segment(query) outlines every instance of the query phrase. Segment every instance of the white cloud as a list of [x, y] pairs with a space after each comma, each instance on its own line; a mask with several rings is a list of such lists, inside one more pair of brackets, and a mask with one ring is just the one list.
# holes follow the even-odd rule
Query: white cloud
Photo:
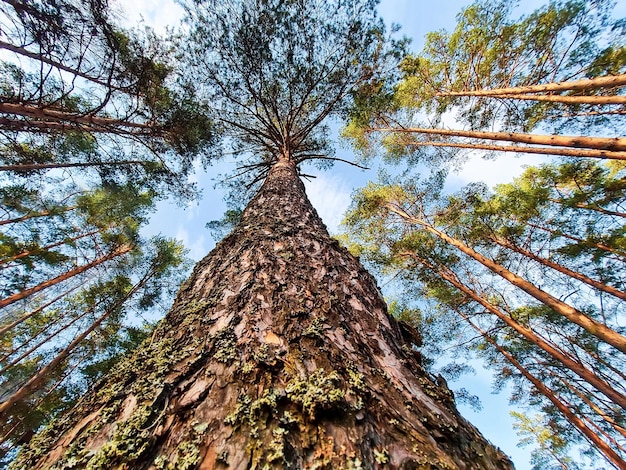
[[183, 226], [179, 226], [176, 233], [175, 238], [183, 243], [186, 248], [189, 249], [189, 255], [193, 260], [197, 261], [204, 257], [209, 252], [209, 247], [205, 235], [201, 233], [191, 241], [190, 238], [189, 233]]
[[159, 33], [164, 33], [167, 26], [177, 26], [182, 20], [184, 13], [183, 9], [172, 0], [117, 0], [115, 7], [121, 11], [121, 19], [130, 27], [136, 26], [143, 18], [145, 24], [153, 28]]
[[311, 202], [326, 225], [330, 233], [337, 233], [339, 225], [351, 201], [351, 187], [345, 180], [336, 176], [322, 174], [310, 181], [305, 181], [306, 192]]
[[513, 178], [519, 176], [524, 170], [524, 166], [535, 166], [550, 161], [550, 157], [542, 155], [537, 155], [525, 154], [522, 156], [516, 156], [510, 153], [506, 153], [494, 159], [484, 159], [479, 154], [475, 153], [467, 159], [460, 171], [450, 174], [445, 186], [452, 191], [471, 182], [477, 182], [481, 181], [492, 187], [497, 184], [512, 182]]

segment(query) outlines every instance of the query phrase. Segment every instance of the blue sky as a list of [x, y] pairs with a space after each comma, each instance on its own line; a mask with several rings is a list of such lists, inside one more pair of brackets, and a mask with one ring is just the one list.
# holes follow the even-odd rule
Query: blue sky
[[[215, 244], [205, 226], [206, 222], [221, 217], [225, 209], [222, 192], [215, 188], [215, 177], [235, 168], [235, 163], [227, 158], [207, 172], [197, 172], [195, 176], [197, 183], [203, 188], [204, 196], [201, 201], [184, 208], [166, 202], [160, 203], [146, 234], [160, 233], [177, 238], [185, 243], [194, 259], [198, 260], [206, 255]], [[530, 448], [520, 449], [516, 444], [519, 439], [512, 428], [512, 420], [509, 414], [508, 395], [506, 391], [496, 395], [491, 394], [491, 375], [478, 367], [475, 375], [466, 375], [452, 387], [464, 387], [481, 398], [484, 408], [482, 412], [475, 412], [467, 407], [460, 406], [461, 413], [482, 431], [486, 437], [510, 456], [519, 470], [530, 470], [529, 456]], [[412, 47], [417, 52], [422, 47], [424, 35], [429, 31], [454, 28], [456, 14], [471, 1], [461, 0], [381, 0], [379, 11], [388, 24], [395, 23], [402, 25], [401, 33], [414, 39]], [[337, 233], [340, 221], [350, 202], [351, 193], [369, 180], [376, 180], [376, 167], [369, 171], [363, 171], [337, 163], [333, 169], [324, 173], [316, 172], [317, 178], [305, 183], [309, 197], [332, 233]], [[509, 181], [521, 172], [523, 165], [533, 165], [545, 160], [538, 156], [503, 156], [496, 160], [484, 160], [478, 154], [470, 159], [459, 172], [451, 175], [447, 184], [451, 187], [458, 187], [472, 181], [483, 181], [490, 185]], [[182, 15], [181, 9], [169, 0], [135, 0], [131, 2], [123, 1], [124, 16], [131, 24], [143, 17], [145, 23], [163, 32], [165, 24], [176, 25]], [[530, 10], [546, 2], [540, 0], [525, 0], [523, 9]], [[338, 156], [351, 159], [350, 149], [343, 148], [338, 151]]]

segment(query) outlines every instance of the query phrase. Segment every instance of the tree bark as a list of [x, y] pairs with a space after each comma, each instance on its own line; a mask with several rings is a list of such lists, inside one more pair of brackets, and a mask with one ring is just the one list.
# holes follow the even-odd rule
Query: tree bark
[[497, 263], [474, 250], [460, 241], [437, 229], [426, 221], [418, 217], [414, 217], [392, 204], [386, 204], [387, 208], [408, 222], [421, 226], [425, 230], [439, 238], [480, 263], [494, 273], [554, 310], [556, 312], [598, 338], [622, 352], [626, 353], [626, 337], [605, 325], [591, 318], [582, 312], [563, 302]]
[[567, 156], [581, 158], [592, 158], [605, 159], [626, 160], [626, 152], [620, 151], [593, 150], [591, 149], [578, 149], [551, 147], [536, 147], [508, 145], [494, 145], [475, 143], [448, 142], [440, 141], [435, 142], [431, 141], [426, 141], [422, 142], [412, 142], [407, 145], [417, 147], [426, 146], [443, 147], [473, 149], [476, 150], [485, 150], [502, 152], [525, 153], [531, 154], [550, 155]]
[[589, 149], [605, 150], [610, 151], [626, 151], [626, 138], [622, 137], [609, 138], [581, 136], [569, 136], [526, 134], [507, 132], [493, 132], [457, 130], [430, 128], [399, 128], [391, 127], [389, 128], [374, 128], [370, 131], [383, 132], [392, 132], [440, 135], [513, 142], [530, 144]]
[[304, 468], [397, 468], [512, 469], [510, 461], [481, 437], [456, 411], [450, 391], [442, 384], [436, 384], [423, 369], [395, 320], [389, 314], [374, 280], [351, 254], [330, 237], [305, 195], [294, 164], [287, 158], [280, 158], [244, 212], [241, 223], [196, 266], [189, 280], [182, 286], [173, 307], [152, 336], [129, 360], [122, 362], [103, 383], [65, 418], [48, 428], [21, 452], [15, 468], [48, 468], [71, 460], [76, 467], [152, 469], [160, 468], [217, 469]]
[[573, 81], [556, 82], [545, 84], [484, 90], [438, 93], [437, 96], [490, 96], [494, 94], [508, 94], [533, 93], [574, 90], [585, 90], [603, 88], [609, 88], [626, 86], [626, 74], [598, 77], [591, 79], [585, 79]]

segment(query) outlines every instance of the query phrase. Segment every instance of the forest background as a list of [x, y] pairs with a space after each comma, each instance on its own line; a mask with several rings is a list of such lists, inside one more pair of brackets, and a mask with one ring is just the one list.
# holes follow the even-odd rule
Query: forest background
[[[203, 198], [183, 207], [171, 201], [161, 201], [142, 234], [147, 237], [160, 234], [178, 239], [188, 248], [190, 257], [195, 261], [199, 260], [216, 244], [217, 238], [206, 226], [207, 222], [221, 218], [228, 207], [223, 199], [225, 192], [217, 183], [220, 177], [235, 170], [237, 163], [226, 157], [204, 171], [198, 164], [191, 177], [203, 191]], [[485, 408], [479, 412], [466, 405], [460, 404], [465, 416], [472, 422], [492, 441], [512, 457], [518, 468], [530, 468], [528, 448], [522, 449], [517, 448], [518, 437], [513, 430], [513, 421], [509, 414], [508, 393], [506, 389], [495, 395], [491, 395], [492, 375], [475, 362], [476, 373], [462, 376], [460, 385], [481, 398]], [[305, 181], [309, 197], [332, 233], [337, 234], [342, 230], [340, 223], [351, 202], [351, 193], [376, 177], [378, 161], [368, 163], [371, 169], [362, 171], [338, 162], [330, 171], [322, 172], [311, 170], [315, 177]], [[444, 28], [451, 30], [455, 24], [455, 15], [468, 2], [452, 1], [439, 2], [436, 9], [427, 2], [386, 0], [381, 2], [379, 11], [387, 24], [398, 23], [403, 27], [400, 33], [414, 39], [410, 49], [417, 52], [422, 48], [424, 33]], [[481, 152], [477, 152], [456, 171], [450, 174], [446, 182], [446, 190], [452, 192], [468, 183], [481, 181], [490, 186], [509, 181], [522, 172], [525, 165], [535, 165], [550, 159], [546, 157], [525, 155], [518, 157], [507, 155], [488, 160], [481, 159]], [[171, 1], [119, 3], [120, 15], [129, 27], [141, 20], [160, 34], [167, 34], [167, 26], [176, 26], [183, 15], [183, 10]], [[338, 142], [337, 157], [353, 160], [353, 152], [347, 142]], [[397, 294], [388, 279], [382, 278], [379, 282], [391, 300]], [[544, 2], [526, 2], [515, 11], [520, 14], [530, 12]], [[626, 5], [619, 1], [614, 17], [623, 17], [626, 13]], [[443, 124], [454, 128], [454, 120]], [[338, 133], [338, 126], [332, 131]], [[459, 384], [451, 384], [454, 389]]]
[[[218, 184], [217, 174], [227, 174], [237, 167], [237, 162], [226, 159], [211, 168], [209, 172], [197, 171], [194, 176], [200, 187], [205, 188], [203, 198], [182, 209], [172, 202], [159, 202], [157, 211], [145, 229], [147, 234], [166, 234], [183, 242], [194, 261], [200, 260], [219, 241], [206, 226], [207, 222], [221, 219], [228, 207], [224, 199], [227, 190]], [[511, 411], [523, 411], [509, 403], [510, 388], [494, 391], [494, 376], [478, 359], [471, 363], [474, 371], [465, 374], [456, 382], [451, 383], [452, 389], [465, 388], [483, 404], [478, 408], [467, 402], [458, 403], [460, 411], [471, 422], [492, 442], [510, 456], [519, 470], [531, 470], [531, 451], [536, 444], [520, 445], [520, 438], [515, 429]], [[376, 179], [377, 170], [387, 166], [379, 161], [367, 170], [361, 170], [339, 162], [329, 171], [312, 171], [316, 178], [304, 179], [307, 195], [332, 234], [342, 233], [341, 223], [351, 203], [353, 191]], [[398, 36], [405, 36], [411, 39], [410, 50], [416, 53], [422, 49], [427, 33], [444, 29], [451, 32], [456, 24], [456, 15], [472, 2], [465, 0], [442, 0], [435, 5], [427, 0], [381, 0], [378, 11], [388, 27], [395, 23], [401, 26]], [[548, 162], [554, 157], [528, 154], [518, 155], [505, 154], [494, 158], [483, 158], [484, 152], [472, 151], [461, 165], [447, 176], [445, 192], [453, 192], [470, 183], [483, 182], [490, 187], [511, 181], [522, 173], [526, 167]], [[183, 12], [173, 1], [161, 0], [157, 3], [147, 0], [138, 0], [134, 9], [124, 8], [129, 14], [129, 25], [141, 20], [163, 33], [168, 26], [175, 25], [174, 18], [182, 18]], [[346, 141], [339, 138], [339, 123], [334, 130], [338, 146], [337, 156], [349, 160], [354, 160], [354, 151]], [[513, 18], [529, 13], [547, 3], [542, 0], [523, 1], [514, 9]], [[383, 278], [378, 282], [390, 299], [395, 299], [394, 287]], [[626, 15], [626, 2], [617, 2], [613, 17], [620, 18]], [[455, 127], [454, 117], [450, 117], [444, 126]]]

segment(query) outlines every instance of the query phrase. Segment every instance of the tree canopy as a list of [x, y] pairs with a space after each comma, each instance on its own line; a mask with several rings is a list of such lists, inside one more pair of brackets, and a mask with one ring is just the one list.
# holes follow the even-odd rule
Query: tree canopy
[[186, 9], [189, 34], [185, 41], [185, 58], [190, 76], [203, 84], [203, 96], [214, 112], [211, 116], [221, 125], [230, 140], [232, 151], [249, 159], [240, 169], [255, 170], [255, 182], [263, 178], [272, 164], [280, 157], [300, 163], [308, 160], [333, 161], [333, 152], [328, 135], [328, 119], [344, 115], [351, 102], [351, 95], [360, 86], [380, 75], [381, 69], [390, 53], [384, 45], [385, 31], [382, 21], [376, 16], [376, 0], [321, 1], [239, 0], [220, 1], [209, 0], [204, 2], [182, 2]]
[[[620, 89], [625, 83], [624, 19], [612, 17], [612, 2], [608, 0], [593, 2], [568, 0], [551, 2], [526, 15], [514, 19], [515, 2], [497, 1], [477, 1], [459, 13], [457, 25], [453, 32], [440, 31], [428, 33], [423, 50], [419, 54], [406, 56], [399, 67], [404, 75], [400, 81], [384, 80], [376, 88], [364, 89], [351, 114], [351, 120], [344, 132], [363, 151], [375, 151], [381, 143], [390, 156], [410, 156], [414, 161], [431, 162], [457, 160], [471, 149], [495, 152], [528, 152], [563, 156], [626, 159], [624, 138], [624, 97]], [[560, 135], [566, 132], [583, 135]], [[453, 129], [445, 127], [454, 121]]]
[[41, 174], [55, 168], [73, 169], [70, 174], [92, 175], [108, 181], [114, 178], [118, 181], [144, 179], [145, 184], [163, 185], [163, 190], [185, 197], [193, 195], [193, 189], [186, 180], [197, 157], [208, 163], [215, 157], [214, 145], [218, 137], [204, 107], [196, 100], [193, 85], [181, 79], [169, 43], [147, 30], [123, 30], [106, 1], [64, 0], [55, 3], [3, 2], [0, 6], [3, 28], [0, 44], [4, 59], [0, 65], [0, 144], [2, 148], [0, 171], [18, 175]]
[[[457, 344], [456, 354], [474, 352], [496, 371], [496, 388], [512, 384], [512, 400], [529, 408], [534, 417], [517, 414], [518, 428], [526, 441], [533, 438], [538, 445], [533, 457], [538, 469], [548, 462], [563, 466], [577, 446], [600, 455], [617, 468], [624, 466], [624, 351], [623, 188], [625, 76], [624, 19], [613, 17], [613, 2], [553, 1], [521, 17], [514, 17], [516, 2], [477, 1], [460, 12], [455, 30], [431, 32], [421, 53], [406, 56], [400, 64], [401, 80], [385, 79], [357, 95], [344, 133], [366, 157], [384, 155], [388, 161], [406, 163], [406, 172], [394, 168], [357, 193], [346, 221], [353, 247], [381, 271], [400, 281], [399, 294], [424, 332], [424, 352], [441, 353], [444, 344]], [[454, 192], [446, 184], [446, 173], [470, 155], [497, 156], [509, 153], [551, 155], [562, 158], [536, 168], [528, 168], [515, 182], [490, 190], [477, 182]], [[453, 377], [466, 366], [454, 363], [441, 372]], [[433, 176], [418, 175], [425, 167], [430, 166]], [[609, 164], [594, 163], [592, 159], [612, 160]]]

